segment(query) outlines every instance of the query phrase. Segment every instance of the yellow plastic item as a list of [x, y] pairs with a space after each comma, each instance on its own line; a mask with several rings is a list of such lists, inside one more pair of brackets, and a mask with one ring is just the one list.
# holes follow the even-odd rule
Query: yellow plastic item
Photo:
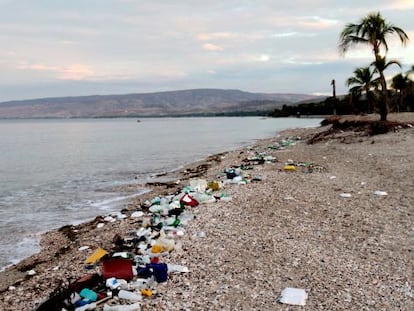
[[151, 252], [154, 253], [158, 253], [169, 252], [173, 250], [175, 246], [175, 240], [166, 238], [162, 235], [166, 235], [164, 234], [161, 235], [163, 236], [156, 240], [155, 244], [151, 247]]
[[208, 189], [210, 189], [214, 191], [218, 191], [220, 188], [220, 183], [219, 185], [218, 181], [212, 181], [208, 183]]
[[160, 253], [165, 251], [164, 247], [163, 247], [159, 245], [153, 245], [151, 248], [151, 252], [154, 253]]
[[102, 248], [98, 248], [95, 252], [86, 259], [84, 263], [87, 264], [93, 264], [100, 260], [101, 258], [107, 254], [108, 254], [107, 251]]
[[153, 294], [151, 290], [149, 289], [142, 289], [141, 292], [142, 295], [147, 297], [151, 297]]
[[295, 171], [296, 169], [297, 168], [293, 165], [286, 165], [284, 168], [285, 171]]

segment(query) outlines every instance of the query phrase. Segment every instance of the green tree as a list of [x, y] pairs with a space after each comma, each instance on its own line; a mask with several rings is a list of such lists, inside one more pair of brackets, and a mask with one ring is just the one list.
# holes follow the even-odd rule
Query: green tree
[[346, 84], [350, 88], [350, 92], [352, 100], [358, 100], [364, 92], [367, 96], [368, 106], [368, 112], [373, 112], [373, 103], [374, 99], [371, 90], [374, 86], [375, 88], [378, 84], [378, 80], [373, 79], [374, 73], [370, 67], [362, 67], [354, 70], [354, 76], [347, 79]]
[[[385, 53], [388, 52], [387, 38], [391, 35], [397, 35], [404, 46], [409, 39], [406, 33], [400, 28], [395, 26], [384, 19], [379, 12], [371, 13], [362, 19], [359, 24], [350, 23], [345, 26], [340, 35], [340, 51], [344, 54], [352, 47], [359, 44], [364, 44], [370, 46], [374, 55], [376, 64], [380, 64], [383, 58], [381, 49], [383, 48]], [[380, 112], [381, 120], [385, 121], [387, 119], [388, 109], [388, 96], [387, 83], [384, 72], [381, 68], [377, 68], [382, 95], [381, 97]]]

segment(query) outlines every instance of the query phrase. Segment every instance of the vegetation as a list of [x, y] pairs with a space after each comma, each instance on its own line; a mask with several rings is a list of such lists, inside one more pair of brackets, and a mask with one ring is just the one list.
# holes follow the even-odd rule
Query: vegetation
[[[396, 35], [404, 46], [409, 39], [404, 30], [389, 23], [378, 12], [369, 14], [356, 24], [350, 23], [346, 25], [340, 35], [340, 50], [344, 54], [352, 47], [362, 44], [370, 47], [374, 55], [374, 61], [366, 67], [356, 68], [352, 76], [347, 79], [346, 84], [349, 88], [349, 93], [337, 100], [335, 96], [331, 97], [319, 102], [298, 104], [294, 106], [284, 106], [280, 109], [275, 109], [269, 116], [278, 117], [309, 115], [331, 115], [335, 110], [337, 114], [363, 114], [376, 112], [379, 107], [380, 121], [386, 121], [388, 112], [414, 111], [414, 81], [410, 78], [414, 73], [414, 65], [405, 73], [396, 74], [389, 83], [385, 77], [385, 72], [391, 65], [398, 65], [401, 69], [401, 64], [395, 60], [388, 60], [386, 56], [388, 49], [387, 39], [392, 35]], [[391, 89], [387, 89], [390, 83]]]
[[347, 24], [340, 35], [340, 46], [341, 52], [345, 54], [350, 48], [356, 45], [363, 44], [367, 45], [371, 48], [375, 58], [374, 62], [372, 64], [379, 76], [379, 83], [381, 87], [380, 108], [381, 121], [385, 121], [387, 117], [388, 111], [389, 94], [387, 86], [387, 83], [384, 72], [386, 68], [396, 61], [387, 62], [385, 56], [380, 53], [388, 53], [388, 45], [387, 40], [390, 35], [397, 35], [404, 46], [409, 39], [406, 33], [400, 28], [386, 21], [379, 12], [375, 13], [370, 13], [357, 24], [351, 23]]
[[371, 89], [378, 86], [378, 79], [373, 80], [374, 72], [375, 71], [371, 71], [371, 67], [361, 67], [363, 68], [358, 68], [354, 70], [354, 76], [349, 78], [346, 82], [347, 86], [350, 87], [350, 102], [351, 106], [356, 102], [358, 103], [362, 95], [365, 94], [368, 104], [367, 112], [371, 114], [374, 110], [374, 102], [375, 98], [373, 93]]

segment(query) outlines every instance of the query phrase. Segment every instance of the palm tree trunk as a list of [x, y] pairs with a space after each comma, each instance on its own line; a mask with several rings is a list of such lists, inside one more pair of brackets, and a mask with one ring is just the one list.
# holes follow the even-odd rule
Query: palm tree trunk
[[[385, 121], [387, 120], [388, 108], [388, 93], [386, 79], [384, 75], [383, 69], [377, 67], [377, 69], [380, 76], [381, 91], [382, 97], [381, 95], [380, 106], [380, 119], [381, 121]], [[379, 55], [379, 51], [377, 47], [375, 50], [374, 48], [375, 57], [378, 64], [382, 56]]]
[[382, 97], [381, 95], [380, 108], [380, 119], [381, 121], [385, 121], [387, 120], [388, 108], [388, 93], [385, 80], [384, 74], [381, 71], [380, 75], [381, 77]]

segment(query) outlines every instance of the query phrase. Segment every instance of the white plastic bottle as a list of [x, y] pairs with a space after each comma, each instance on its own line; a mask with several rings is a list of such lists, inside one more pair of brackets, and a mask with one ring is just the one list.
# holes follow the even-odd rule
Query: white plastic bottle
[[125, 299], [130, 301], [135, 302], [142, 300], [142, 298], [141, 294], [130, 291], [124, 290], [120, 290], [118, 294], [118, 297], [122, 299]]
[[141, 306], [140, 303], [135, 303], [131, 305], [114, 305], [112, 306], [105, 304], [103, 308], [103, 311], [137, 311], [141, 310]]

